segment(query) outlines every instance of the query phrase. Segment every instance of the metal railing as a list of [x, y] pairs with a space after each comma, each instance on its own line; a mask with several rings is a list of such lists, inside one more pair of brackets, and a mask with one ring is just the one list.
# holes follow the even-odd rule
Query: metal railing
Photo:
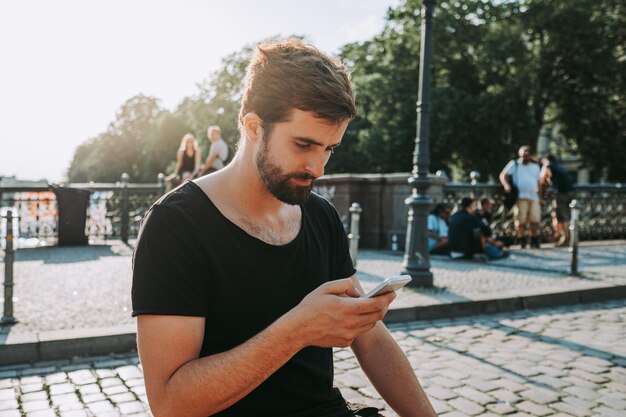
[[[573, 196], [581, 206], [578, 222], [578, 240], [600, 240], [626, 238], [626, 188], [619, 184], [589, 184], [589, 185], [575, 185]], [[443, 188], [443, 202], [454, 205], [463, 197], [470, 196], [477, 200], [488, 198], [494, 200], [492, 228], [496, 235], [513, 239], [516, 235], [512, 211], [507, 210], [503, 204], [504, 195], [501, 186], [497, 184], [482, 184], [475, 182], [470, 184], [464, 183], [447, 183]], [[555, 194], [549, 187], [543, 189], [542, 202], [541, 233], [544, 241], [548, 240], [553, 234], [552, 215]]]
[[[90, 242], [105, 241], [111, 239], [120, 239], [126, 242], [137, 235], [140, 221], [148, 209], [165, 191], [165, 183], [163, 174], [159, 174], [157, 183], [128, 183], [128, 175], [123, 174], [120, 183], [71, 183], [63, 185], [64, 188], [84, 189], [90, 192], [85, 230]], [[0, 208], [5, 212], [10, 208], [17, 219], [17, 227], [14, 231], [16, 246], [30, 246], [53, 245], [58, 241], [58, 204], [54, 191], [55, 185], [31, 187], [27, 186], [13, 187], [0, 186]], [[5, 232], [0, 231], [3, 237]]]

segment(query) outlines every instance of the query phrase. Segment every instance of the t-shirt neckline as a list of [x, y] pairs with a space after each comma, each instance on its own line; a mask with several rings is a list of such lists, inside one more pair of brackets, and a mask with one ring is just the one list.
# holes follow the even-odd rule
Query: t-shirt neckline
[[300, 228], [296, 236], [289, 242], [283, 245], [276, 245], [268, 243], [250, 234], [245, 230], [225, 216], [201, 187], [192, 180], [187, 180], [184, 185], [185, 186], [191, 185], [192, 192], [200, 194], [207, 203], [210, 209], [214, 210], [224, 221], [228, 226], [230, 228], [245, 237], [254, 241], [263, 246], [278, 249], [288, 249], [295, 245], [300, 240], [303, 233], [305, 221], [306, 210], [304, 210], [304, 205], [300, 205], [301, 213], [301, 219]]

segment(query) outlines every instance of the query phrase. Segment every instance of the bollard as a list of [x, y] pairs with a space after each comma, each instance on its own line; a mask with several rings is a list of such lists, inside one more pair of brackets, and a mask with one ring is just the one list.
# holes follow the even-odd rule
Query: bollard
[[128, 186], [129, 176], [126, 172], [121, 175], [121, 224], [121, 238], [124, 243], [128, 243], [129, 229], [129, 201]]
[[578, 267], [577, 263], [578, 251], [578, 220], [581, 206], [575, 198], [569, 205], [571, 212], [571, 219], [569, 227], [570, 239], [570, 246], [569, 251], [571, 255], [570, 275], [578, 275]]
[[159, 173], [157, 176], [157, 181], [159, 185], [161, 195], [165, 194], [166, 185], [165, 184], [165, 177], [164, 173]]
[[480, 172], [474, 170], [470, 172], [470, 179], [471, 179], [470, 183], [472, 187], [470, 193], [471, 198], [475, 200], [479, 199], [478, 198], [475, 187], [476, 187], [480, 178]]
[[6, 233], [5, 264], [4, 298], [4, 313], [2, 319], [0, 319], [0, 326], [6, 326], [14, 324], [17, 322], [13, 315], [13, 266], [14, 260], [13, 237], [13, 215], [12, 210], [8, 210], [6, 217], [7, 220]]
[[356, 266], [357, 262], [358, 253], [359, 235], [359, 227], [360, 215], [362, 210], [359, 204], [355, 202], [350, 206], [349, 211], [351, 214], [351, 219], [350, 232], [348, 236], [349, 242], [349, 250], [354, 266]]

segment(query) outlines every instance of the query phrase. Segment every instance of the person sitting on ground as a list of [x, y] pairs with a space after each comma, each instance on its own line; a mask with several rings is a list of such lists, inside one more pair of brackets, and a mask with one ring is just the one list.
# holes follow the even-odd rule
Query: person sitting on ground
[[200, 167], [200, 153], [198, 143], [194, 135], [187, 133], [182, 138], [176, 157], [176, 166], [173, 174], [167, 177], [166, 181], [175, 187], [179, 185], [186, 180], [194, 178], [198, 172]]
[[438, 203], [428, 216], [428, 248], [430, 253], [437, 254], [447, 253], [448, 245], [448, 220], [450, 215], [451, 209], [446, 203]]
[[503, 258], [506, 254], [503, 250], [491, 244], [487, 240], [491, 235], [491, 230], [483, 223], [479, 217], [475, 215], [475, 207], [473, 198], [466, 197], [462, 199], [459, 210], [450, 218], [448, 247], [453, 258], [466, 258], [484, 262], [488, 260]]
[[491, 236], [487, 238], [487, 242], [501, 249], [508, 246], [505, 241], [501, 239], [496, 237], [493, 233], [491, 226], [493, 216], [492, 212], [493, 208], [493, 201], [489, 198], [482, 198], [480, 201], [481, 205], [480, 209], [476, 210], [476, 215], [480, 218], [484, 225], [490, 229]]

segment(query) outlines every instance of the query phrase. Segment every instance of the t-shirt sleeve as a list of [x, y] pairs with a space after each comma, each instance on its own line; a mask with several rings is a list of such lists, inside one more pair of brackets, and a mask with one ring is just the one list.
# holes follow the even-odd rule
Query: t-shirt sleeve
[[514, 174], [514, 170], [515, 162], [516, 161], [512, 160], [505, 166], [504, 170], [507, 174], [512, 175]]
[[148, 314], [164, 315], [205, 316], [207, 312], [206, 296], [208, 292], [206, 272], [202, 271], [200, 258], [191, 238], [194, 232], [184, 216], [172, 208], [156, 205], [151, 208], [143, 219], [133, 258], [133, 271], [132, 294], [133, 316]]
[[437, 220], [436, 216], [432, 214], [429, 214], [427, 218], [428, 225], [427, 226], [427, 230], [431, 232], [437, 232], [438, 229]]

